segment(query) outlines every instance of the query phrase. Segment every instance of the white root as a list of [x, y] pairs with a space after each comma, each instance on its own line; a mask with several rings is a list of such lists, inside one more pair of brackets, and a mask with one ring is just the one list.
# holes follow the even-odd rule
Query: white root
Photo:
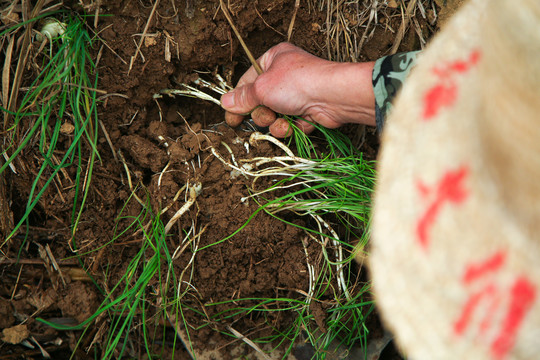
[[187, 186], [185, 185], [178, 190], [173, 199], [171, 203], [162, 210], [161, 210], [160, 214], [162, 215], [166, 213], [172, 206], [177, 200], [182, 192], [185, 190]]
[[164, 147], [165, 145], [166, 151], [167, 149], [167, 154], [170, 155], [169, 145], [165, 138], [163, 136], [159, 135], [157, 137], [162, 143]]
[[195, 227], [194, 220], [192, 220], [192, 225], [182, 241], [177, 248], [176, 248], [171, 257], [174, 260], [178, 259], [180, 256], [185, 250], [189, 244], [193, 241], [194, 237], [192, 237], [192, 233], [195, 231]]
[[170, 161], [169, 161], [164, 168], [160, 173], [158, 179], [158, 188], [161, 188], [161, 184], [163, 175], [165, 174], [169, 167], [171, 163]]
[[305, 164], [310, 166], [308, 167], [312, 167], [316, 165], [316, 162], [306, 159], [294, 157], [286, 156], [275, 156], [273, 157], [256, 157], [249, 159], [243, 159], [242, 162], [255, 162], [257, 167], [266, 163], [271, 162], [277, 162], [283, 165], [287, 165], [285, 163], [286, 161], [295, 162], [295, 166], [300, 166], [300, 164]]
[[237, 137], [233, 140], [233, 144], [243, 144], [246, 150], [246, 153], [249, 154], [249, 143], [244, 141], [242, 138], [238, 137]]
[[265, 189], [259, 192], [248, 195], [250, 196], [243, 197], [240, 199], [242, 203], [251, 198], [259, 196], [268, 192], [270, 192], [274, 191], [278, 189], [286, 189], [298, 186], [305, 186], [307, 187], [309, 183], [313, 182], [317, 182], [319, 180], [310, 180], [308, 181], [303, 181], [295, 183], [282, 186], [278, 186], [270, 188]]
[[[258, 140], [265, 140], [271, 142], [282, 149], [288, 156], [265, 158], [242, 159], [241, 162], [248, 163], [243, 166], [239, 166], [233, 158], [234, 165], [228, 162], [211, 146], [211, 151], [215, 157], [219, 159], [222, 163], [231, 168], [246, 176], [250, 176], [256, 179], [263, 176], [275, 176], [279, 175], [288, 176], [299, 171], [307, 171], [311, 168], [318, 165], [317, 162], [297, 157], [286, 145], [273, 137], [256, 132], [250, 136], [249, 142], [253, 147]], [[319, 233], [323, 233], [323, 226], [330, 234], [333, 247], [335, 251], [335, 261], [329, 261], [336, 266], [336, 271], [338, 276], [337, 280], [340, 288], [348, 301], [350, 301], [351, 297], [346, 283], [343, 271], [343, 250], [341, 245], [338, 240], [339, 238], [337, 234], [329, 224], [317, 214], [307, 211], [316, 221], [319, 225]], [[254, 162], [254, 167], [271, 162], [275, 162], [283, 166], [281, 167], [266, 168], [258, 171], [247, 170], [244, 166]], [[308, 259], [308, 268], [310, 284], [309, 300], [312, 294], [312, 285], [314, 282], [315, 270], [311, 266]], [[244, 202], [250, 198], [264, 193], [271, 190], [267, 189], [255, 194], [242, 198], [241, 201]], [[323, 251], [326, 255], [326, 245], [330, 239], [327, 237], [322, 239], [320, 243], [323, 248]], [[304, 181], [289, 186], [301, 185], [308, 186], [309, 181]], [[222, 143], [227, 149], [232, 154], [231, 150], [226, 144]], [[307, 259], [308, 255], [307, 250], [304, 244]], [[317, 178], [312, 181], [320, 181]], [[290, 162], [294, 163], [292, 165], [288, 164]], [[317, 205], [314, 201], [312, 205]]]
[[258, 140], [265, 140], [271, 142], [282, 149], [284, 152], [292, 158], [297, 158], [291, 150], [284, 144], [275, 138], [271, 136], [263, 134], [259, 132], [255, 132], [251, 134], [249, 141], [250, 145], [255, 146], [255, 145]]
[[241, 174], [247, 177], [252, 177], [256, 178], [266, 176], [278, 176], [280, 175], [285, 176], [289, 176], [292, 174], [289, 172], [283, 172], [283, 168], [268, 168], [255, 172], [250, 171], [255, 167], [248, 164], [245, 164], [241, 166], [237, 166], [226, 161], [218, 151], [214, 147], [210, 147], [212, 154], [225, 165], [236, 171], [233, 173], [233, 178], [238, 176]]
[[188, 96], [198, 98], [203, 100], [210, 101], [216, 104], [221, 106], [221, 101], [204, 92], [188, 85], [182, 84], [187, 90], [173, 89], [162, 89], [159, 94], [155, 94], [153, 98], [160, 97], [160, 94], [172, 95], [177, 95]]
[[[181, 299], [189, 292], [189, 288], [193, 289], [200, 295], [200, 293], [195, 286], [191, 283], [193, 275], [193, 268], [201, 237], [202, 234], [207, 230], [208, 224], [198, 232], [199, 233], [191, 237], [187, 236], [184, 239], [182, 243], [184, 245], [178, 254], [176, 250], [173, 259], [177, 259], [186, 249], [190, 244], [193, 244], [192, 251], [192, 255], [188, 263], [184, 268], [178, 278], [177, 302]], [[191, 272], [189, 275], [189, 281], [183, 280], [185, 272], [191, 267]], [[181, 283], [185, 283], [187, 286], [186, 290], [181, 294]], [[195, 227], [192, 225], [192, 229]]]
[[222, 141], [221, 144], [222, 145], [226, 148], [229, 153], [230, 153], [231, 159], [233, 163], [236, 167], [239, 167], [238, 163], [237, 163], [233, 152], [231, 148], [226, 143]]
[[335, 248], [336, 264], [336, 270], [338, 274], [338, 282], [340, 285], [345, 296], [348, 301], [352, 300], [348, 289], [346, 285], [345, 279], [343, 273], [343, 253], [341, 245], [337, 239], [339, 239], [337, 234], [329, 224], [318, 215], [314, 214], [309, 214], [315, 219], [316, 219], [319, 224], [323, 224], [324, 227], [329, 231], [332, 236], [332, 242]]
[[233, 87], [228, 84], [223, 78], [220, 74], [216, 73], [215, 76], [218, 81], [218, 85], [225, 91], [229, 91], [233, 89]]
[[306, 261], [308, 270], [309, 284], [307, 300], [307, 304], [309, 305], [314, 295], [315, 288], [314, 285], [316, 280], [315, 277], [315, 268], [309, 261], [309, 254], [307, 250], [307, 238], [303, 239], [302, 238], [302, 243], [306, 257]]
[[234, 165], [226, 161], [221, 155], [214, 147], [210, 147], [210, 149], [213, 155], [225, 165], [245, 175], [254, 177], [261, 176], [257, 174], [250, 172], [250, 171], [240, 167]]
[[36, 36], [36, 40], [39, 42], [43, 42], [47, 38], [50, 42], [54, 38], [56, 38], [63, 35], [66, 29], [67, 25], [52, 17], [44, 18], [44, 24], [40, 31]]
[[169, 221], [165, 227], [165, 234], [168, 234], [172, 227], [176, 222], [184, 213], [188, 211], [195, 201], [197, 197], [201, 192], [202, 188], [202, 184], [198, 182], [188, 187], [189, 196], [186, 202], [173, 216]]
[[[154, 94], [154, 98], [158, 98], [161, 97], [161, 94], [172, 95], [176, 95], [194, 97], [203, 100], [212, 102], [218, 105], [222, 105], [221, 104], [220, 100], [192, 86], [183, 83], [178, 84], [183, 87], [183, 90], [179, 89], [165, 89], [161, 90], [159, 94]], [[218, 94], [222, 95], [233, 89], [232, 87], [225, 83], [222, 77], [216, 74], [216, 78], [218, 79], [219, 85], [214, 84], [201, 78], [197, 78], [193, 83], [198, 86], [209, 89]]]
[[[229, 90], [230, 89], [225, 89], [200, 78], [199, 78], [192, 82], [193, 83], [200, 86], [207, 88], [221, 95], [226, 94]], [[185, 87], [185, 84], [181, 84], [184, 85]]]
[[132, 193], [132, 194], [136, 200], [143, 208], [147, 208], [147, 204], [140, 199], [138, 195], [135, 192], [132, 181], [131, 176], [131, 174], [126, 161], [123, 155], [119, 150], [118, 154], [121, 161], [125, 169], [128, 182], [128, 185]]

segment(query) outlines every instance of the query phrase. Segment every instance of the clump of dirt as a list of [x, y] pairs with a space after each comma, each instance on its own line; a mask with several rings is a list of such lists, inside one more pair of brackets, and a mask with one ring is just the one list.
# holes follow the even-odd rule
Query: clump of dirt
[[98, 308], [100, 303], [100, 298], [95, 291], [95, 287], [91, 284], [79, 281], [75, 281], [68, 285], [57, 295], [59, 299], [58, 306], [61, 311], [63, 316], [74, 318], [79, 323], [83, 322], [93, 315]]
[[2, 298], [0, 298], [0, 328], [3, 328], [2, 329], [11, 327], [15, 322], [15, 318], [12, 313], [13, 313], [12, 307], [10, 302], [6, 299]]

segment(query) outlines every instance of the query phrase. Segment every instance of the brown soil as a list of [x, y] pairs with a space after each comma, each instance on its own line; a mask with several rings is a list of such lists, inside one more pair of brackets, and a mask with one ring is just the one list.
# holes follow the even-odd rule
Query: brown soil
[[[220, 142], [228, 143], [236, 157], [248, 158], [281, 154], [275, 146], [263, 141], [246, 151], [244, 144], [251, 133], [223, 125], [223, 112], [218, 106], [189, 98], [153, 98], [159, 91], [193, 79], [194, 71], [217, 71], [232, 83], [250, 66], [215, 0], [160, 1], [147, 32], [147, 36], [131, 69], [129, 65], [152, 9], [152, 1], [102, 0], [100, 13], [111, 15], [100, 18], [94, 50], [99, 76], [98, 88], [108, 94], [102, 97], [98, 115], [111, 144], [101, 132], [98, 147], [101, 158], [94, 170], [89, 196], [75, 238], [69, 236], [74, 192], [71, 181], [76, 173], [69, 169], [62, 182], [46, 191], [30, 220], [27, 239], [23, 231], [1, 250], [7, 255], [0, 257], [0, 329], [6, 329], [25, 321], [31, 334], [53, 358], [62, 358], [71, 353], [82, 332], [57, 331], [36, 321], [37, 316], [68, 325], [78, 324], [91, 316], [104, 299], [103, 293], [111, 290], [128, 270], [128, 264], [140, 249], [142, 235], [134, 232], [118, 235], [144, 208], [133, 197], [121, 158], [125, 159], [136, 193], [154, 213], [173, 203], [162, 219], [165, 224], [185, 202], [184, 191], [179, 199], [173, 199], [185, 184], [201, 183], [202, 190], [195, 203], [174, 225], [166, 242], [170, 253], [180, 252], [174, 263], [176, 274], [184, 274], [176, 283], [188, 280], [195, 288], [180, 285], [183, 298], [185, 321], [192, 326], [191, 339], [197, 351], [219, 349], [220, 356], [253, 356], [249, 347], [221, 333], [227, 323], [243, 334], [260, 338], [288, 328], [295, 317], [285, 312], [233, 316], [225, 322], [214, 322], [239, 304], [232, 301], [244, 298], [302, 298], [308, 282], [306, 251], [311, 259], [320, 258], [321, 246], [311, 241], [304, 250], [302, 231], [262, 212], [258, 213], [241, 232], [227, 240], [197, 253], [196, 261], [191, 264], [195, 244], [199, 249], [226, 238], [240, 228], [259, 206], [252, 200], [241, 202], [252, 186], [251, 179], [231, 176], [231, 170], [210, 153], [212, 147], [229, 160], [229, 152]], [[270, 47], [285, 40], [294, 7], [292, 0], [237, 0], [228, 2], [236, 24], [255, 56], [259, 56]], [[301, 1], [291, 42], [317, 55], [327, 57], [325, 34], [320, 30], [325, 26], [326, 10], [319, 11], [310, 1]], [[15, 222], [22, 215], [32, 181], [39, 168], [37, 150], [29, 150], [16, 165], [28, 169], [17, 176], [8, 174], [0, 189], [9, 201]], [[155, 327], [159, 340], [153, 345], [163, 358], [171, 357], [172, 351], [178, 359], [189, 358], [182, 345], [174, 340], [174, 320], [158, 313], [154, 299], [148, 302], [149, 329]], [[401, 22], [398, 9], [387, 9], [387, 17], [381, 19], [360, 60], [373, 60], [385, 54], [393, 44], [394, 36], [387, 25], [396, 30]], [[97, 318], [87, 332], [77, 350], [77, 358], [98, 358], [111, 323], [106, 315]], [[40, 350], [0, 342], [0, 358], [40, 357]], [[135, 357], [144, 354], [139, 316], [125, 354]], [[96, 1], [67, 1], [64, 7], [94, 13]], [[401, 45], [402, 51], [420, 47], [415, 31], [409, 31]], [[377, 148], [377, 136], [370, 130], [363, 149], [374, 158]], [[311, 309], [316, 323], [324, 330], [325, 308], [316, 302]], [[288, 214], [285, 219], [298, 225], [306, 225], [309, 220]], [[201, 235], [185, 248], [183, 241], [190, 230]], [[159, 291], [159, 276], [147, 285], [148, 292]], [[431, 35], [430, 24], [420, 21], [426, 39]], [[354, 139], [363, 139], [354, 128], [347, 131]], [[81, 263], [72, 257], [75, 247], [81, 254]], [[241, 306], [250, 307], [257, 302], [243, 301]], [[26, 82], [30, 83], [32, 72], [28, 70]], [[63, 140], [68, 147], [70, 140], [68, 133]], [[59, 270], [47, 253], [57, 260]], [[166, 58], [168, 46], [172, 58]]]

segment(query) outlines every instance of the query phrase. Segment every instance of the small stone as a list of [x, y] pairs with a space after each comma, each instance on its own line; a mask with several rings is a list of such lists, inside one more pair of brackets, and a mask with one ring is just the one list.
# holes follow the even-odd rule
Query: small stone
[[69, 123], [65, 122], [67, 123], [63, 123], [60, 128], [60, 133], [64, 135], [71, 135], [74, 131], [75, 128], [73, 124]]
[[2, 332], [2, 338], [1, 340], [7, 343], [14, 344], [18, 344], [27, 338], [30, 334], [27, 328], [27, 325], [17, 325], [12, 327], [4, 329]]

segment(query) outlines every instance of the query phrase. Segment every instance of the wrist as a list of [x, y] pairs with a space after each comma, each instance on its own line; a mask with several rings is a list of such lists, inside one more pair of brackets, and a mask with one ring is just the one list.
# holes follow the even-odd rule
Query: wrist
[[321, 111], [325, 112], [337, 122], [342, 124], [353, 123], [370, 125], [375, 126], [375, 99], [372, 82], [372, 75], [374, 62], [356, 63], [348, 63], [330, 62], [319, 74], [319, 84], [321, 91], [318, 92], [319, 97], [315, 102], [321, 106]]

